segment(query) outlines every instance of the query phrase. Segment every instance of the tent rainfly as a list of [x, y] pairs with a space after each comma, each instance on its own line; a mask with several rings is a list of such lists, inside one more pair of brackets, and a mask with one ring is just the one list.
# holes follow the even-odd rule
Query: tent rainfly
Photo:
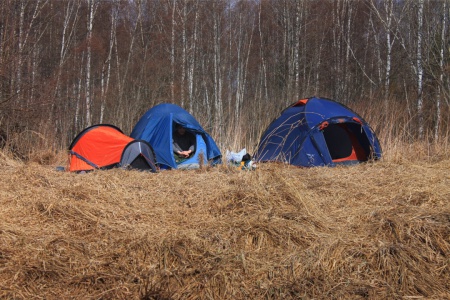
[[89, 127], [80, 132], [74, 139], [69, 147], [69, 170], [74, 172], [89, 171], [97, 169], [108, 169], [116, 167], [122, 167], [130, 169], [147, 170], [154, 172], [158, 171], [151, 145], [144, 141], [136, 140], [124, 134], [120, 129], [115, 126], [106, 124], [97, 124]]
[[306, 99], [301, 99], [284, 110], [279, 117], [274, 120], [263, 133], [254, 156], [255, 160], [259, 162], [273, 161], [286, 162], [293, 165], [306, 167], [315, 166], [334, 166], [340, 164], [353, 164], [381, 158], [382, 152], [380, 144], [375, 133], [363, 118], [342, 104], [326, 98], [311, 97]]
[[[206, 132], [194, 117], [182, 108], [174, 104], [164, 103], [155, 106], [147, 111], [141, 118], [132, 130], [131, 137], [138, 139], [144, 140], [151, 144], [153, 147], [158, 165], [163, 169], [193, 169], [197, 168], [202, 164], [208, 164], [213, 165], [221, 163], [221, 153], [212, 137]], [[177, 123], [196, 136], [196, 145], [194, 155], [187, 159], [179, 163], [176, 162], [173, 152], [172, 138]]]

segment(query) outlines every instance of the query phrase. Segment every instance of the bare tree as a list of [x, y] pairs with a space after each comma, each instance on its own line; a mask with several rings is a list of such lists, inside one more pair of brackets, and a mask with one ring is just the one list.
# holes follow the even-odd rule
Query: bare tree
[[442, 119], [441, 112], [441, 104], [442, 92], [444, 84], [444, 73], [445, 75], [444, 64], [445, 58], [444, 54], [446, 50], [446, 41], [447, 21], [446, 23], [447, 17], [447, 1], [442, 1], [442, 9], [441, 36], [440, 40], [439, 63], [439, 80], [437, 89], [436, 102], [436, 119], [434, 129], [434, 139], [437, 141], [439, 137], [440, 124]]
[[423, 105], [423, 66], [422, 55], [423, 23], [424, 0], [418, 0], [417, 20], [418, 24], [417, 35], [417, 55], [416, 59], [417, 77], [417, 104], [418, 124], [419, 138], [422, 139], [424, 134], [424, 128]]
[[223, 111], [222, 94], [222, 76], [221, 67], [222, 63], [221, 58], [221, 30], [220, 25], [221, 11], [218, 10], [218, 6], [216, 4], [213, 9], [213, 29], [214, 49], [213, 53], [214, 69], [214, 106], [215, 114], [214, 123], [218, 125], [218, 126], [222, 126]]
[[87, 30], [87, 39], [86, 62], [86, 76], [85, 85], [86, 83], [85, 90], [85, 126], [90, 126], [92, 121], [92, 114], [91, 110], [92, 102], [92, 98], [93, 96], [91, 92], [91, 70], [92, 48], [93, 25], [95, 13], [97, 6], [98, 2], [95, 0], [88, 0], [88, 7]]
[[116, 34], [119, 12], [117, 0], [114, 0], [111, 9], [111, 27], [110, 31], [109, 40], [108, 54], [106, 59], [102, 66], [101, 83], [101, 101], [100, 116], [99, 123], [103, 123], [104, 116], [106, 104], [106, 100], [109, 88], [110, 79], [111, 75], [111, 71], [112, 55], [114, 47], [114, 42], [116, 38]]
[[[30, 2], [23, 0], [20, 3], [19, 26], [18, 47], [18, 60], [16, 70], [16, 80], [15, 93], [18, 97], [20, 99], [22, 88], [22, 71], [25, 49], [29, 41], [30, 34], [37, 18], [41, 11], [44, 6], [46, 5], [47, 1], [41, 2], [41, 0], [38, 0], [34, 2]], [[24, 19], [29, 16], [26, 14], [26, 7], [28, 4], [33, 5], [31, 18]]]
[[255, 24], [255, 18], [253, 14], [249, 14], [249, 12], [242, 9], [237, 12], [237, 26], [236, 31], [237, 43], [235, 51], [236, 51], [236, 78], [235, 111], [235, 121], [239, 120], [243, 102], [244, 100], [246, 86], [248, 73], [248, 65], [252, 47]]
[[[261, 93], [262, 97], [265, 101], [262, 102], [266, 102], [269, 99], [268, 92], [267, 66], [267, 61], [266, 63], [267, 58], [265, 56], [264, 42], [265, 38], [263, 34], [262, 22], [261, 18], [262, 12], [262, 2], [259, 3], [258, 16], [258, 26], [259, 38], [260, 42], [259, 53], [261, 61], [261, 88], [263, 92]], [[262, 101], [257, 102], [260, 104], [261, 102]]]
[[175, 15], [176, 10], [176, 6], [177, 0], [172, 0], [172, 5], [171, 32], [171, 48], [170, 52], [171, 70], [172, 70], [171, 75], [172, 76], [171, 81], [171, 101], [175, 101], [175, 43], [176, 27], [177, 27]]
[[[53, 112], [57, 104], [58, 100], [62, 98], [62, 91], [61, 78], [64, 68], [64, 66], [67, 60], [69, 52], [70, 52], [75, 33], [75, 29], [78, 23], [79, 17], [79, 11], [81, 4], [79, 0], [65, 2], [61, 3], [66, 6], [64, 10], [64, 17], [62, 27], [61, 37], [61, 41], [59, 53], [59, 60], [55, 86], [54, 99], [55, 99], [52, 103], [52, 109], [49, 111]], [[52, 117], [50, 114], [50, 120]]]
[[20, 123], [22, 114], [33, 115], [24, 126], [35, 126], [42, 122], [58, 126], [52, 131], [63, 139], [64, 131], [77, 131], [97, 120], [112, 122], [129, 130], [143, 110], [163, 101], [178, 103], [197, 116], [223, 141], [229, 138], [223, 133], [223, 126], [234, 127], [250, 123], [245, 133], [253, 136], [284, 107], [300, 96], [313, 94], [330, 97], [343, 101], [362, 102], [380, 96], [386, 108], [400, 103], [404, 108], [405, 120], [415, 118], [416, 122], [409, 122], [403, 127], [422, 138], [428, 128], [438, 140], [443, 125], [448, 122], [447, 106], [450, 77], [448, 73], [448, 1], [342, 0], [327, 2], [296, 0], [225, 1], [175, 0], [122, 1], [74, 0], [59, 2], [53, 0], [19, 1], [3, 0], [0, 6], [0, 120], [10, 119], [12, 123]]
[[188, 53], [188, 72], [187, 76], [188, 86], [188, 98], [189, 102], [188, 106], [188, 110], [191, 114], [194, 110], [194, 103], [195, 99], [194, 90], [195, 77], [194, 77], [197, 60], [196, 61], [197, 51], [198, 38], [199, 16], [199, 2], [195, 0], [194, 4], [194, 8], [195, 14], [194, 19], [193, 32]]

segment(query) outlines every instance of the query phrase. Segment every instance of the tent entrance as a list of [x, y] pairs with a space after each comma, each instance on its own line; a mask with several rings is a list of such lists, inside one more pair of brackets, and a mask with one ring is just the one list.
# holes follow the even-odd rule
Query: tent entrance
[[334, 163], [345, 163], [359, 161], [368, 161], [370, 154], [370, 148], [368, 139], [360, 124], [354, 123], [340, 123], [336, 124], [331, 124], [322, 130], [331, 158]]
[[138, 155], [127, 167], [131, 169], [146, 170], [152, 170], [152, 168], [145, 157], [142, 155]]
[[157, 172], [157, 168], [155, 160], [155, 156], [152, 147], [146, 142], [142, 140], [134, 140], [127, 145], [124, 150], [121, 157], [120, 166], [127, 169], [133, 169], [145, 171]]
[[201, 165], [205, 165], [208, 163], [207, 160], [205, 153], [207, 153], [207, 147], [205, 141], [202, 136], [202, 135], [197, 133], [196, 135], [195, 133], [195, 149], [194, 151], [189, 158], [184, 159], [181, 161], [177, 162], [177, 168], [181, 169], [185, 169], [187, 168], [192, 169], [196, 169], [200, 168]]
[[[188, 130], [185, 129], [184, 138], [179, 137], [179, 141], [176, 141], [181, 149], [186, 150], [190, 147], [192, 143], [194, 147], [193, 153], [192, 151], [189, 157], [186, 157], [180, 156], [176, 153], [174, 148], [173, 154], [176, 165], [182, 164], [186, 161], [192, 159], [190, 158], [196, 157], [196, 154], [198, 150], [198, 139], [202, 137], [201, 136], [192, 132]], [[172, 138], [174, 145], [175, 143], [175, 135], [178, 127], [182, 125], [175, 123], [174, 124], [173, 126], [175, 129], [172, 134]]]

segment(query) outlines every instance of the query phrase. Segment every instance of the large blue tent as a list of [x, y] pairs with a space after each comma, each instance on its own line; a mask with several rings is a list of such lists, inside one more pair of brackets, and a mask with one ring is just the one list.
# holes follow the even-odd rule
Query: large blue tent
[[260, 162], [271, 161], [285, 162], [294, 165], [307, 167], [312, 166], [334, 166], [338, 164], [350, 164], [380, 159], [382, 154], [381, 146], [374, 132], [365, 120], [355, 112], [343, 105], [330, 99], [312, 97], [300, 100], [286, 108], [277, 119], [270, 124], [261, 137], [259, 144], [254, 156], [255, 160]]
[[[155, 153], [157, 163], [163, 168], [172, 168], [174, 169], [202, 163], [216, 164], [221, 162], [221, 153], [212, 137], [206, 132], [194, 117], [182, 108], [174, 104], [164, 103], [155, 106], [146, 112], [137, 123], [131, 133], [131, 137], [147, 141], [152, 146]], [[172, 136], [175, 129], [175, 124], [179, 124], [195, 135], [197, 143], [195, 155], [179, 164], [176, 163], [173, 153]]]

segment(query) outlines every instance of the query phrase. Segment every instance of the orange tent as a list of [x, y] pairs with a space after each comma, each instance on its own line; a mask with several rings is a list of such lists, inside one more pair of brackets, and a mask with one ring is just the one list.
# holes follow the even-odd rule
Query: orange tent
[[112, 125], [102, 124], [89, 127], [85, 129], [76, 136], [69, 148], [69, 155], [70, 171], [87, 171], [97, 169], [106, 169], [116, 167], [120, 162], [124, 148], [134, 139], [126, 135], [118, 128]]

